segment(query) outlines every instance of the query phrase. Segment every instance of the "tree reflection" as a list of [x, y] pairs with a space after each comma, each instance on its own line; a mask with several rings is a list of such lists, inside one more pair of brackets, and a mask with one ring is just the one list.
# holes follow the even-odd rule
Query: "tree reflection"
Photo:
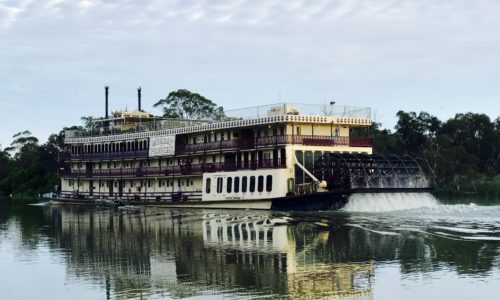
[[357, 219], [348, 214], [292, 214], [282, 215], [268, 212], [240, 211], [171, 210], [148, 208], [128, 211], [90, 207], [45, 207], [34, 207], [18, 210], [10, 207], [0, 210], [0, 226], [13, 222], [18, 225], [24, 251], [35, 251], [42, 240], [48, 243], [54, 254], [62, 257], [66, 266], [68, 280], [83, 280], [92, 282], [105, 288], [107, 297], [128, 298], [158, 294], [173, 297], [182, 297], [215, 294], [236, 296], [261, 297], [270, 295], [294, 298], [344, 296], [348, 295], [362, 299], [371, 296], [377, 262], [397, 262], [403, 275], [433, 272], [443, 268], [456, 270], [459, 274], [485, 275], [492, 270], [498, 257], [498, 242], [470, 241], [447, 237], [432, 229], [413, 230], [390, 221]]

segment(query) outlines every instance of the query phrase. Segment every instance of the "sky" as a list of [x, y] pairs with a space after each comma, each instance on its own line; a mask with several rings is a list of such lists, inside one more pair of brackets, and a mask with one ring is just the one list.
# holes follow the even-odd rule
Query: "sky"
[[58, 133], [64, 126], [81, 125], [80, 116], [104, 116], [104, 85], [110, 86], [110, 110], [136, 109], [136, 88], [142, 86], [142, 108], [156, 114], [161, 112], [152, 105], [172, 91], [183, 88], [199, 93], [227, 109], [284, 102], [323, 104], [333, 101], [340, 105], [371, 107], [373, 118], [388, 128], [394, 128], [397, 111], [426, 111], [444, 120], [458, 113], [472, 112], [485, 113], [495, 120], [500, 114], [500, 2], [496, 0], [319, 0], [260, 1], [232, 0], [210, 1], [110, 0], [0, 0], [0, 143], [2, 148], [9, 145], [14, 134], [28, 129], [44, 143], [51, 133]]

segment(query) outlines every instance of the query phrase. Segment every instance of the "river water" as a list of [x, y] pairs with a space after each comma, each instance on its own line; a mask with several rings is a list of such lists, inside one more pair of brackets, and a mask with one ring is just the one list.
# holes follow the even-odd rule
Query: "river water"
[[121, 209], [98, 207], [52, 206], [45, 203], [33, 205], [0, 199], [0, 299], [167, 299], [171, 298], [210, 299], [259, 299], [263, 298], [322, 299], [498, 299], [500, 284], [500, 204], [479, 205], [477, 200], [454, 202], [438, 201], [429, 195], [359, 195], [352, 198], [344, 210], [335, 212], [288, 212], [146, 208]]

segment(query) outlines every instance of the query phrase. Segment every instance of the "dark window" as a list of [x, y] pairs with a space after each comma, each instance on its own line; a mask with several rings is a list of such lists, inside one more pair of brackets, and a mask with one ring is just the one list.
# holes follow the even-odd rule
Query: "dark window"
[[232, 191], [232, 177], [228, 177], [227, 179], [227, 183], [226, 188], [227, 193], [231, 193]]
[[[295, 166], [295, 183], [298, 184], [302, 184], [304, 180], [304, 174], [301, 168], [296, 165]], [[295, 154], [298, 162], [302, 164], [303, 162], [303, 152], [299, 150], [295, 151]]]
[[218, 179], [217, 177], [217, 193], [222, 193], [223, 180], [220, 176]]
[[247, 191], [247, 176], [243, 176], [245, 177], [242, 177], [242, 188], [241, 186], [242, 193], [246, 193]]
[[234, 180], [234, 192], [237, 193], [239, 192], [239, 187], [240, 179], [239, 177], [235, 177]]
[[267, 175], [266, 180], [266, 190], [267, 192], [271, 192], [272, 190], [272, 175]]
[[264, 177], [262, 176], [258, 176], [258, 192], [262, 192], [264, 188]]
[[314, 154], [314, 160], [313, 158], [314, 163], [318, 162], [320, 160], [322, 156], [322, 152], [320, 151], [315, 151]]
[[211, 178], [207, 178], [206, 181], [206, 193], [209, 194], [211, 190]]
[[250, 179], [250, 186], [249, 190], [250, 192], [254, 192], [255, 190], [255, 176], [251, 176]]

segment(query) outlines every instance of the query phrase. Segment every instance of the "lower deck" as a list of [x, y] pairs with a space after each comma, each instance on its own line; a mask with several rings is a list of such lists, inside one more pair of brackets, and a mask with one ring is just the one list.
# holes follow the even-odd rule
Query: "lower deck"
[[273, 210], [300, 210], [304, 211], [335, 210], [342, 208], [347, 202], [348, 193], [340, 192], [317, 192], [317, 193], [262, 199], [248, 199], [244, 200], [238, 199], [214, 200], [209, 201], [195, 200], [187, 198], [180, 198], [176, 200], [169, 200], [153, 199], [153, 197], [147, 197], [142, 200], [122, 198], [90, 198], [82, 196], [73, 198], [66, 197], [66, 198], [55, 197], [51, 198], [51, 203], [57, 205], [64, 204], [87, 205], [119, 206], [128, 205], [143, 205], [182, 208], [212, 208], [235, 209], [250, 209]]

